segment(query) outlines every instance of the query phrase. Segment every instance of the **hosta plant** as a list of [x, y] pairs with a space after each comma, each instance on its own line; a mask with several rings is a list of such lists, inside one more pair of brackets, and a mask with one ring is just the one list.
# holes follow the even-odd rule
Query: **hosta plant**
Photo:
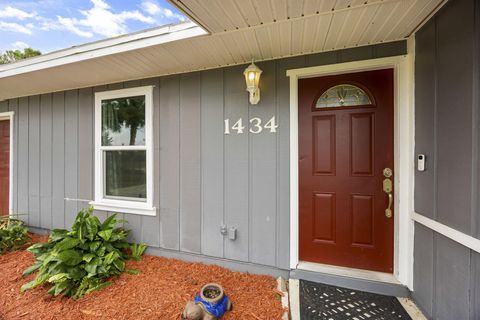
[[28, 241], [29, 237], [27, 228], [21, 220], [15, 219], [9, 216], [0, 217], [0, 254], [11, 250], [15, 250], [21, 247]]
[[125, 261], [130, 258], [139, 258], [139, 255], [133, 257], [128, 253], [134, 250], [138, 253], [138, 245], [132, 245], [127, 242], [129, 231], [116, 227], [118, 221], [115, 215], [110, 216], [103, 223], [92, 213], [94, 209], [90, 207], [79, 212], [72, 227], [72, 231], [62, 230], [53, 230], [47, 243], [37, 243], [26, 249], [35, 255], [36, 263], [23, 272], [24, 276], [33, 272], [38, 271], [35, 279], [22, 286], [21, 292], [42, 285], [51, 285], [49, 293], [56, 295], [63, 294], [70, 297], [79, 298], [91, 292], [105, 287], [112, 284], [106, 280], [112, 276], [118, 275], [125, 271]]

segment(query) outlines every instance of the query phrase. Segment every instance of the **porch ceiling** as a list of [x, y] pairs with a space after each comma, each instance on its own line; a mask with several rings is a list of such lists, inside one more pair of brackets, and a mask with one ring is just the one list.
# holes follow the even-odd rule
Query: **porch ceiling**
[[410, 36], [445, 0], [241, 0], [208, 0], [208, 7], [203, 0], [170, 0], [210, 33], [204, 32], [201, 27], [188, 23], [171, 27], [166, 32], [164, 27], [149, 31], [76, 47], [5, 66], [0, 66], [0, 100], [16, 97], [156, 76], [200, 70], [245, 63], [253, 59], [257, 61], [346, 48], [399, 40]]
[[219, 33], [261, 26], [285, 24], [298, 33], [300, 38], [307, 40], [315, 40], [319, 42], [315, 48], [322, 50], [328, 50], [379, 42], [396, 40], [408, 37], [414, 30], [442, 1], [436, 0], [241, 0], [209, 0], [207, 7], [204, 0], [169, 0], [175, 5], [212, 33]]

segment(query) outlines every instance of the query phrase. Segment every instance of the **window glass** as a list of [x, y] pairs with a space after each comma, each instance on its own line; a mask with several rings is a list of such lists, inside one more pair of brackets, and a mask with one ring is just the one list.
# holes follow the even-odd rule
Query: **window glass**
[[130, 97], [102, 100], [101, 106], [102, 110], [102, 146], [116, 146], [139, 145], [145, 145], [145, 96]]
[[130, 150], [126, 151], [104, 151], [105, 159], [105, 197], [120, 197], [146, 199], [146, 151], [142, 150], [138, 151], [134, 150]]
[[342, 84], [330, 88], [323, 93], [317, 101], [316, 108], [329, 108], [333, 107], [356, 106], [371, 105], [372, 103], [368, 95], [360, 88], [356, 86], [347, 84]]

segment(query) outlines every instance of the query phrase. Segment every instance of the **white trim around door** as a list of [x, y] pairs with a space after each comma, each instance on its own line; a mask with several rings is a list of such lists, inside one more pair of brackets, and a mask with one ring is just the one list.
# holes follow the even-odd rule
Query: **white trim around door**
[[13, 146], [14, 142], [14, 111], [4, 112], [0, 113], [0, 121], [4, 120], [8, 120], [10, 122], [10, 126], [9, 157], [9, 215], [13, 215], [13, 183], [14, 185], [13, 176], [14, 154], [14, 150]]
[[413, 198], [414, 168], [412, 162], [414, 151], [414, 40], [412, 36], [408, 41], [408, 55], [344, 63], [295, 69], [288, 70], [287, 75], [290, 79], [290, 232], [290, 269], [300, 268], [298, 251], [299, 241], [299, 202], [298, 145], [298, 79], [305, 78], [391, 68], [394, 69], [394, 83], [395, 87], [394, 100], [394, 119], [395, 185], [395, 204], [394, 260], [394, 270], [393, 277], [413, 291], [413, 246], [414, 224], [411, 216], [413, 211]]

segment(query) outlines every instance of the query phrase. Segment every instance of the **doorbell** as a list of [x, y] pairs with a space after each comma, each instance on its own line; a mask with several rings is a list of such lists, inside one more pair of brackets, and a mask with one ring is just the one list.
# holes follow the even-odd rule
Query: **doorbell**
[[425, 171], [425, 155], [423, 154], [419, 154], [417, 157], [417, 170], [422, 172]]

